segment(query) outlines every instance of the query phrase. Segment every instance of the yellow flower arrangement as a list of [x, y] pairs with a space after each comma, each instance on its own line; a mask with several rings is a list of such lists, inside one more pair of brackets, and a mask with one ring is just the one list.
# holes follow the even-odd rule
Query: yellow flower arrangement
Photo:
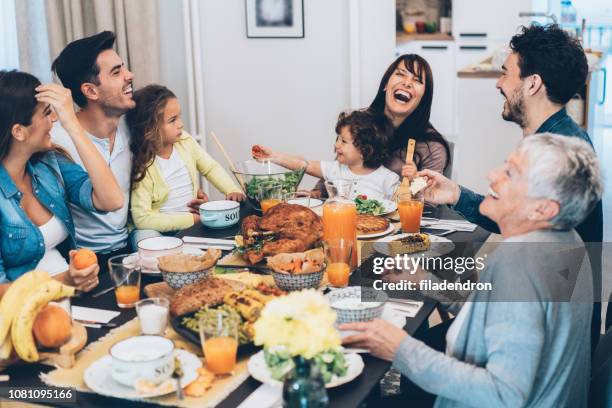
[[312, 289], [297, 292], [293, 292], [286, 296], [268, 302], [254, 326], [255, 335], [254, 339], [255, 345], [262, 345], [268, 349], [283, 347], [293, 356], [301, 356], [310, 359], [323, 352], [341, 349], [341, 339], [339, 333], [334, 326], [336, 315], [331, 309], [328, 300], [320, 293]]

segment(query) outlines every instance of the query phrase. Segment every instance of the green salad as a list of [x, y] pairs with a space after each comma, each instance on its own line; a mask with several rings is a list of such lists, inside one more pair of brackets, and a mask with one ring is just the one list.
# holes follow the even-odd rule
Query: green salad
[[[320, 372], [324, 383], [329, 383], [332, 379], [334, 375], [338, 377], [344, 376], [349, 369], [342, 351], [329, 351], [320, 353], [313, 358], [315, 368]], [[273, 378], [279, 381], [283, 381], [286, 377], [295, 367], [292, 357], [286, 350], [276, 350], [272, 351], [268, 349], [264, 349], [264, 358]]]
[[246, 184], [246, 192], [249, 197], [257, 199], [259, 192], [258, 190], [260, 185], [269, 183], [273, 185], [276, 184], [281, 184], [283, 194], [296, 191], [304, 171], [303, 168], [286, 173], [281, 176], [265, 176], [267, 175], [256, 176], [248, 182]]
[[223, 304], [222, 306], [214, 307], [204, 306], [190, 317], [183, 317], [181, 324], [199, 335], [199, 326], [200, 318], [205, 317], [206, 326], [211, 330], [215, 328], [218, 323], [217, 320], [217, 311], [221, 311], [225, 312], [225, 316], [222, 318], [224, 322], [226, 321], [230, 321], [238, 327], [238, 340], [239, 344], [246, 344], [251, 341], [245, 325], [245, 321], [237, 310], [231, 306]]
[[362, 194], [362, 195], [357, 196], [354, 200], [356, 204], [357, 213], [362, 214], [379, 215], [385, 213], [385, 208], [382, 202], [374, 199], [368, 199], [367, 196]]

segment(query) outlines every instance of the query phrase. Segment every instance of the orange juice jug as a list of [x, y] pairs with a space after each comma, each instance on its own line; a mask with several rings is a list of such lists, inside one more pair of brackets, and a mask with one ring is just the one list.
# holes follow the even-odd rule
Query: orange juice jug
[[351, 261], [351, 269], [357, 267], [357, 231], [356, 227], [357, 213], [355, 202], [349, 198], [351, 195], [354, 183], [353, 180], [339, 179], [326, 181], [325, 184], [329, 197], [323, 207], [323, 239], [327, 240], [335, 238], [343, 238], [353, 242], [353, 249]]

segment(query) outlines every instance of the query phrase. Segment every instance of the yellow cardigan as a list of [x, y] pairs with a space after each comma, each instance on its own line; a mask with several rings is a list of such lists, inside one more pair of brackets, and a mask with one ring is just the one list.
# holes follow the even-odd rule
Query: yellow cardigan
[[[194, 224], [193, 215], [189, 213], [161, 213], [159, 210], [168, 199], [169, 189], [156, 162], [149, 166], [143, 179], [134, 185], [131, 194], [130, 209], [134, 226], [138, 229], [151, 229], [161, 232], [165, 232], [189, 228]], [[180, 157], [185, 164], [193, 184], [193, 191], [195, 199], [199, 184], [198, 172], [208, 179], [216, 188], [224, 194], [241, 191], [221, 165], [216, 161], [187, 133], [183, 133], [182, 137], [173, 145]]]

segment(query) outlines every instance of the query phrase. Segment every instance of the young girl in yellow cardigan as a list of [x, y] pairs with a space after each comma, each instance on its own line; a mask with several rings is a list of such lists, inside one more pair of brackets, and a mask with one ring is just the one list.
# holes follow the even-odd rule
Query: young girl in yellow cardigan
[[137, 242], [145, 238], [167, 234], [190, 227], [201, 220], [196, 205], [208, 198], [199, 190], [199, 174], [205, 177], [230, 200], [243, 201], [245, 197], [231, 177], [190, 135], [183, 131], [180, 106], [177, 98], [169, 89], [160, 85], [148, 85], [134, 93], [135, 108], [129, 111], [126, 117], [131, 136], [130, 146], [133, 156], [131, 179], [132, 186], [130, 208], [133, 224], [137, 230], [131, 234], [131, 244], [136, 250]]

